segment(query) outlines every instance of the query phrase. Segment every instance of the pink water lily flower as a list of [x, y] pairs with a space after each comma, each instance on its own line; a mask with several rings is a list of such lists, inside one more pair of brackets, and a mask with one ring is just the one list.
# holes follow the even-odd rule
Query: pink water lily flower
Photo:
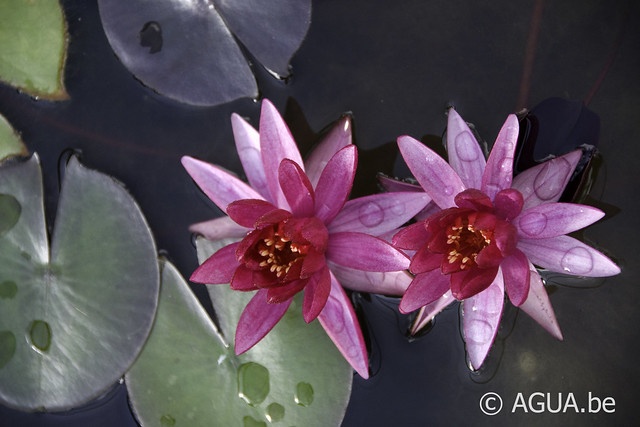
[[362, 377], [368, 378], [368, 361], [362, 334], [351, 304], [341, 284], [378, 290], [383, 293], [403, 293], [411, 280], [404, 271], [410, 266], [408, 257], [379, 236], [400, 226], [424, 207], [429, 200], [426, 195], [413, 192], [375, 195], [347, 201], [352, 187], [357, 161], [357, 151], [351, 140], [350, 118], [344, 117], [304, 163], [289, 130], [274, 106], [266, 99], [262, 104], [259, 133], [238, 115], [231, 117], [238, 152], [250, 186], [219, 167], [188, 157], [181, 159], [184, 167], [207, 196], [229, 216], [193, 225], [192, 229], [211, 239], [234, 237], [240, 240], [218, 250], [193, 273], [191, 281], [215, 285], [228, 283], [235, 291], [257, 291], [241, 314], [235, 337], [235, 352], [241, 355], [265, 336], [281, 318], [298, 292], [304, 291], [302, 311], [305, 321], [310, 322], [317, 318], [343, 355]]
[[486, 162], [480, 147], [466, 124], [456, 111], [451, 109], [448, 116], [447, 143], [449, 163], [418, 141], [408, 136], [398, 138], [399, 148], [409, 168], [421, 186], [441, 210], [394, 235], [393, 242], [397, 247], [414, 252], [409, 269], [415, 276], [401, 300], [400, 311], [407, 313], [421, 308], [416, 326], [420, 327], [446, 306], [455, 300], [462, 300], [463, 333], [471, 365], [475, 370], [481, 366], [494, 340], [502, 313], [505, 290], [512, 304], [519, 306], [557, 338], [562, 337], [541, 279], [534, 265], [556, 272], [580, 276], [602, 277], [618, 274], [621, 270], [611, 260], [596, 250], [566, 234], [590, 225], [601, 218], [605, 213], [593, 207], [568, 203], [557, 203], [580, 157], [579, 150], [536, 166], [513, 178], [513, 162], [519, 128], [517, 117], [511, 114], [504, 124]]

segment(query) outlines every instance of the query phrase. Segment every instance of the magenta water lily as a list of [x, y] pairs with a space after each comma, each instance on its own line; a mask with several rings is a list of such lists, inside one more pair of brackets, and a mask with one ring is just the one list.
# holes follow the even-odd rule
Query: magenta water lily
[[399, 148], [407, 164], [422, 188], [439, 208], [438, 212], [404, 229], [394, 236], [393, 241], [397, 247], [413, 252], [410, 270], [414, 277], [401, 301], [400, 310], [406, 313], [419, 309], [418, 328], [455, 299], [462, 301], [463, 331], [470, 363], [475, 370], [482, 365], [495, 337], [502, 312], [505, 290], [512, 304], [519, 306], [557, 338], [562, 336], [541, 279], [534, 266], [562, 273], [580, 276], [610, 276], [620, 273], [618, 266], [601, 253], [567, 234], [587, 226], [603, 217], [603, 212], [590, 206], [557, 202], [580, 157], [579, 150], [539, 165], [513, 178], [513, 161], [519, 127], [516, 115], [510, 115], [504, 124], [486, 162], [481, 148], [466, 124], [456, 111], [451, 109], [448, 116], [447, 143], [449, 163], [418, 141], [408, 136], [398, 138]]
[[368, 361], [362, 334], [352, 307], [343, 287], [374, 289], [382, 293], [401, 294], [411, 281], [404, 270], [409, 268], [409, 257], [378, 236], [394, 230], [424, 208], [430, 199], [424, 194], [414, 192], [378, 194], [348, 201], [357, 165], [357, 150], [351, 142], [350, 117], [342, 118], [304, 163], [289, 130], [274, 106], [266, 99], [262, 104], [259, 132], [236, 114], [231, 118], [238, 151], [249, 185], [221, 168], [190, 157], [183, 157], [183, 165], [198, 185], [227, 216], [191, 226], [193, 230], [210, 239], [235, 237], [239, 240], [222, 248], [205, 261], [192, 275], [191, 281], [208, 284], [229, 284], [233, 290], [256, 292], [242, 313], [236, 330], [235, 349], [238, 354], [245, 352], [263, 338], [282, 317], [298, 292], [304, 291], [302, 313], [308, 323], [317, 318], [343, 355], [361, 376], [368, 378]]

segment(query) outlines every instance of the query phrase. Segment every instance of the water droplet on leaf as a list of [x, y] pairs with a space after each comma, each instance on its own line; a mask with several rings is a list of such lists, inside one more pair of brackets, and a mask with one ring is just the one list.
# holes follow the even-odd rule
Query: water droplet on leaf
[[270, 389], [269, 371], [263, 366], [254, 362], [249, 362], [241, 365], [238, 370], [238, 396], [250, 405], [257, 405], [264, 401], [268, 394]]
[[19, 219], [21, 212], [21, 206], [17, 199], [11, 195], [5, 194], [0, 194], [0, 236], [15, 226]]
[[277, 403], [271, 403], [266, 410], [266, 415], [267, 419], [271, 422], [277, 422], [283, 419], [285, 414], [285, 407]]
[[31, 324], [29, 328], [29, 338], [32, 345], [34, 349], [45, 352], [49, 349], [51, 342], [51, 330], [50, 326], [47, 322], [40, 320], [34, 320]]
[[16, 347], [16, 339], [14, 334], [10, 331], [3, 330], [5, 331], [0, 331], [0, 369], [4, 367], [11, 359], [15, 353]]
[[253, 418], [250, 416], [245, 416], [243, 419], [243, 427], [266, 427], [266, 423], [262, 421], [258, 421]]
[[314, 392], [313, 388], [310, 383], [303, 382], [299, 382], [296, 387], [295, 397], [294, 398], [296, 403], [301, 406], [308, 406], [312, 404], [314, 397]]

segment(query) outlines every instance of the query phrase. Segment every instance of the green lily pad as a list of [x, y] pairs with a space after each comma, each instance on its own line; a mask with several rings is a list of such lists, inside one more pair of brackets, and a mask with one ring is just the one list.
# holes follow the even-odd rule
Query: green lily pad
[[27, 150], [19, 137], [10, 125], [2, 115], [0, 115], [0, 161], [10, 156], [17, 155], [27, 155]]
[[149, 229], [138, 207], [122, 185], [106, 175], [84, 168], [75, 157], [71, 158], [66, 169], [50, 246], [44, 219], [42, 178], [38, 156], [22, 162], [6, 162], [0, 166], [0, 194], [5, 199], [0, 208], [5, 230], [0, 237], [0, 403], [23, 410], [61, 410], [80, 405], [100, 395], [115, 383], [133, 363], [150, 332], [158, 302], [159, 276], [155, 246]]
[[34, 96], [50, 99], [66, 99], [67, 95], [63, 85], [63, 72], [66, 55], [67, 35], [65, 18], [59, 3], [53, 0], [2, 0], [0, 4], [0, 79]]
[[[234, 355], [232, 339], [237, 319], [251, 294], [231, 291], [227, 285], [210, 286], [219, 320], [228, 326], [223, 337], [172, 265], [166, 263], [163, 269], [160, 301], [155, 324], [146, 346], [138, 359], [125, 377], [133, 410], [142, 426], [182, 426], [205, 425], [236, 426], [265, 426], [271, 423], [284, 426], [326, 426], [339, 425], [344, 415], [351, 391], [352, 369], [336, 349], [317, 321], [307, 325], [300, 314], [302, 300], [296, 299], [284, 317], [265, 339], [243, 355]], [[199, 239], [198, 248], [201, 257], [211, 253], [224, 242], [213, 243]]]

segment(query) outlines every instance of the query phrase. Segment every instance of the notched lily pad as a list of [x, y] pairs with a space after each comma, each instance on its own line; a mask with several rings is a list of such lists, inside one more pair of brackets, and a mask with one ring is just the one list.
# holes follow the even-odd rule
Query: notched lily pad
[[155, 246], [149, 229], [137, 205], [123, 187], [112, 178], [83, 167], [75, 157], [71, 159], [66, 169], [50, 246], [44, 219], [42, 178], [38, 156], [22, 162], [6, 162], [0, 166], [0, 216], [4, 231], [0, 238], [0, 403], [23, 410], [61, 410], [80, 405], [102, 394], [124, 374], [139, 353], [150, 331], [157, 306], [159, 278]]
[[63, 82], [64, 63], [66, 58], [67, 34], [65, 17], [58, 1], [46, 0], [5, 0], [0, 3], [0, 79], [34, 96], [53, 100], [66, 99], [67, 95]]
[[[221, 335], [184, 280], [170, 263], [164, 263], [159, 307], [153, 330], [140, 357], [125, 376], [134, 413], [142, 426], [162, 425], [185, 426], [206, 424], [226, 426], [263, 426], [276, 422], [284, 426], [325, 426], [339, 425], [344, 415], [350, 394], [353, 370], [345, 361], [317, 322], [307, 325], [300, 314], [301, 299], [294, 300], [293, 307], [263, 341], [241, 356], [236, 356], [233, 351], [233, 343], [225, 337], [233, 336], [235, 325], [249, 295], [231, 291], [227, 285], [211, 287], [220, 323], [234, 326]], [[199, 240], [198, 247], [201, 256], [214, 250], [215, 243]]]

